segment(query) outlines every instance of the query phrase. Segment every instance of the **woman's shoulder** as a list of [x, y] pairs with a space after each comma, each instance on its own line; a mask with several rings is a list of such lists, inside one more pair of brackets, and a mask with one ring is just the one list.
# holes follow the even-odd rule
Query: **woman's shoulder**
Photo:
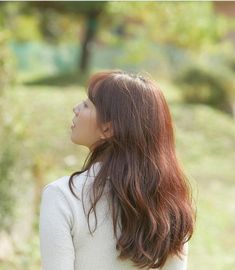
[[[96, 163], [92, 165], [90, 169], [78, 174], [74, 175], [73, 178], [73, 183], [72, 188], [76, 195], [80, 196], [82, 190], [84, 186], [84, 185], [89, 186], [89, 184], [93, 182], [95, 176], [100, 168], [100, 163]], [[70, 175], [65, 175], [61, 177], [60, 177], [44, 186], [42, 192], [43, 192], [48, 189], [55, 190], [59, 192], [64, 194], [65, 197], [74, 197], [70, 189], [69, 185]]]
[[49, 188], [51, 188], [57, 190], [64, 190], [69, 179], [69, 175], [65, 175], [65, 176], [60, 177], [53, 181], [47, 184], [43, 187], [43, 191]]
[[[56, 190], [59, 192], [60, 192], [67, 196], [66, 197], [70, 195], [71, 193], [69, 186], [69, 183], [70, 175], [65, 175], [61, 177], [60, 177], [53, 181], [47, 184], [43, 187], [43, 192], [48, 189]], [[76, 175], [73, 178], [73, 182], [77, 190], [81, 188], [84, 182], [86, 174], [84, 173], [80, 173], [82, 174]]]

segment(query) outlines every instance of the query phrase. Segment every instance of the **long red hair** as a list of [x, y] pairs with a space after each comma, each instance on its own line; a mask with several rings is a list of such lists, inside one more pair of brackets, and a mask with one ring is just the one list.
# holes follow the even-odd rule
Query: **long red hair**
[[[170, 111], [161, 89], [153, 79], [131, 74], [120, 70], [109, 70], [96, 73], [90, 79], [88, 85], [88, 97], [95, 105], [97, 112], [97, 121], [99, 125], [108, 122], [112, 123], [113, 135], [105, 140], [101, 140], [96, 143], [89, 154], [81, 171], [75, 172], [70, 176], [69, 185], [72, 193], [76, 196], [73, 190], [73, 177], [88, 169], [98, 160], [103, 160], [102, 166], [93, 183], [92, 188], [94, 199], [88, 215], [88, 225], [89, 223], [89, 215], [92, 209], [95, 211], [95, 206], [102, 194], [105, 186], [108, 184], [110, 188], [109, 195], [109, 201], [112, 207], [113, 228], [116, 239], [116, 249], [120, 251], [119, 258], [132, 260], [136, 267], [158, 268], [163, 266], [169, 255], [176, 255], [180, 257], [183, 253], [183, 245], [192, 237], [196, 216], [192, 198], [192, 189], [189, 181], [184, 172], [176, 155], [174, 133]], [[117, 225], [120, 225], [121, 234], [117, 236]]]

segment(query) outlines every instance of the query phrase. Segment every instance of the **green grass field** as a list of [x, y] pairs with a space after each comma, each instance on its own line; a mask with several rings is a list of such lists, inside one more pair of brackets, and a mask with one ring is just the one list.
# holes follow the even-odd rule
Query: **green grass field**
[[[235, 190], [235, 121], [222, 113], [206, 106], [200, 105], [186, 105], [181, 103], [178, 89], [163, 81], [159, 81], [170, 106], [174, 122], [177, 152], [194, 189], [194, 196], [197, 206], [197, 220], [195, 232], [189, 247], [188, 270], [230, 270], [235, 269], [235, 247], [234, 243], [235, 235], [235, 222], [234, 218], [235, 208], [234, 200]], [[40, 173], [34, 174], [41, 180], [31, 177], [32, 185], [36, 181], [41, 181], [43, 185], [65, 175], [70, 174], [81, 167], [88, 151], [85, 147], [74, 145], [70, 140], [70, 127], [73, 116], [72, 108], [78, 102], [85, 97], [85, 89], [72, 85], [60, 87], [56, 86], [34, 85], [29, 86], [19, 85], [10, 97], [9, 109], [12, 110], [18, 120], [14, 124], [22, 135], [22, 142], [24, 146], [22, 150], [22, 170], [29, 170], [34, 165]], [[0, 263], [0, 270], [40, 270], [40, 263], [38, 229], [38, 211], [35, 216], [34, 231], [28, 242], [21, 249], [10, 263]], [[28, 178], [33, 175], [30, 171]], [[24, 162], [28, 162], [26, 167]]]

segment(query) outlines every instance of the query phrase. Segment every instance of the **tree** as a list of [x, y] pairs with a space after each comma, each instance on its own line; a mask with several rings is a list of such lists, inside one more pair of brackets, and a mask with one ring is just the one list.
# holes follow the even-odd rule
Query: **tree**
[[81, 49], [80, 56], [78, 62], [78, 67], [81, 72], [87, 72], [89, 68], [90, 61], [93, 42], [97, 34], [98, 30], [99, 21], [101, 17], [106, 11], [106, 1], [87, 2], [83, 1], [58, 1], [60, 2], [52, 1], [32, 1], [30, 2], [26, 2], [12, 3], [2, 2], [1, 5], [14, 5], [21, 15], [26, 14], [30, 16], [37, 16], [39, 20], [40, 31], [45, 39], [50, 41], [55, 41], [58, 37], [51, 28], [52, 20], [64, 15], [72, 18], [76, 20], [78, 25], [80, 19], [84, 20], [84, 31], [83, 37], [81, 41]]
[[97, 33], [98, 29], [98, 25], [101, 14], [105, 12], [106, 1], [100, 2], [99, 1], [95, 2], [86, 2], [80, 1], [82, 2], [66, 1], [57, 2], [51, 1], [34, 1], [26, 3], [30, 6], [37, 7], [44, 13], [46, 9], [48, 10], [55, 11], [61, 14], [66, 14], [78, 17], [78, 16], [82, 16], [85, 21], [85, 28], [83, 40], [81, 42], [81, 50], [80, 59], [78, 63], [78, 67], [81, 72], [87, 72], [89, 67], [90, 60], [93, 41]]

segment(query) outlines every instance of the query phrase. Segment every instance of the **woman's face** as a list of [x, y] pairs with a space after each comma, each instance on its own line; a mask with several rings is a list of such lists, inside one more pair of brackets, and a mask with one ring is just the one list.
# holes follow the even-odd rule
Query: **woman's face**
[[71, 127], [71, 138], [72, 142], [76, 144], [85, 146], [91, 149], [92, 144], [93, 144], [99, 140], [104, 137], [97, 125], [97, 118], [96, 109], [94, 105], [89, 98], [87, 98], [73, 108], [74, 116], [73, 120], [72, 121], [73, 123]]

